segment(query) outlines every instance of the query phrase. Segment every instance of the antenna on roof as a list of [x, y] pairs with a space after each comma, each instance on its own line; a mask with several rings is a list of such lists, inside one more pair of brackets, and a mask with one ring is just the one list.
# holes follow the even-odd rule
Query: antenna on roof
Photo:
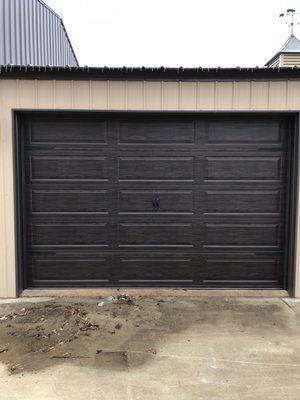
[[[289, 20], [289, 22], [286, 22], [291, 29], [291, 36], [294, 36], [294, 33], [295, 15], [299, 15], [300, 13], [296, 13], [296, 10], [294, 9], [288, 9], [287, 8], [286, 13], [283, 13], [279, 14], [279, 17], [287, 17]], [[297, 21], [295, 22], [298, 24], [300, 24]]]

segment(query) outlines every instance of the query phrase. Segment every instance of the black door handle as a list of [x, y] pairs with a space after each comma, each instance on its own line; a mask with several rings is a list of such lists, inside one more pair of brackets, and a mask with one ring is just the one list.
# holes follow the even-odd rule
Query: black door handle
[[152, 199], [152, 203], [154, 210], [159, 210], [160, 204], [160, 199], [158, 195], [155, 195]]

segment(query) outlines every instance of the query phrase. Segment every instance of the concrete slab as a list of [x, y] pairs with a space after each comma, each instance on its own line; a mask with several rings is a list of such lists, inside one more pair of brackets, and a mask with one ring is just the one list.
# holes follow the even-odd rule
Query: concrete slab
[[117, 295], [121, 292], [131, 296], [162, 297], [224, 297], [265, 297], [269, 298], [280, 297], [286, 297], [290, 294], [285, 290], [277, 289], [213, 289], [208, 290], [204, 289], [193, 289], [171, 288], [91, 288], [62, 288], [58, 289], [51, 288], [47, 289], [25, 289], [20, 296], [24, 298], [39, 297], [93, 297], [100, 296]]
[[109, 299], [90, 298], [60, 298], [49, 301], [0, 304], [0, 400], [53, 400], [78, 400], [113, 399], [138, 400], [205, 400], [300, 400], [300, 302], [277, 298], [186, 297], [132, 298], [124, 297]]

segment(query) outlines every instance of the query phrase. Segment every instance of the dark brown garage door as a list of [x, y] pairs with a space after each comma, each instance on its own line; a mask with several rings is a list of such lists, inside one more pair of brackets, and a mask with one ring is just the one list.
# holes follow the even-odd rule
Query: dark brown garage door
[[247, 116], [235, 117], [207, 117], [191, 115], [149, 115], [50, 114], [36, 115], [24, 119], [23, 141], [24, 155], [23, 167], [24, 197], [26, 287], [62, 286], [133, 286], [282, 287], [284, 281], [287, 177], [288, 173], [287, 152], [290, 121], [284, 117]]

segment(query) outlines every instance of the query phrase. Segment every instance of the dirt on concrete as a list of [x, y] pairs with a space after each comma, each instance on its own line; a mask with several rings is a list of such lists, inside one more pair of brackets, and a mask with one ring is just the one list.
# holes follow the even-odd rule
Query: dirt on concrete
[[[32, 304], [5, 304], [0, 307], [0, 362], [6, 363], [11, 374], [29, 371], [36, 371], [50, 366], [64, 359], [82, 359], [100, 367], [113, 368], [126, 368], [128, 355], [125, 345], [135, 333], [157, 327], [162, 324], [162, 313], [160, 308], [164, 300], [134, 299], [125, 295], [96, 299], [62, 299]], [[154, 354], [153, 345], [153, 340], [149, 340], [149, 348], [141, 348], [141, 357], [137, 351], [137, 359], [139, 363]]]
[[113, 296], [86, 298], [20, 299], [12, 302], [0, 301], [0, 400], [15, 400], [21, 398], [25, 400], [92, 400], [96, 399], [153, 400], [299, 400], [300, 386], [300, 303], [292, 299], [267, 298], [185, 297], [130, 297], [112, 292]]
[[[137, 367], [157, 355], [157, 346], [165, 334], [174, 334], [187, 329], [192, 324], [198, 324], [216, 330], [218, 323], [216, 317], [221, 314], [225, 318], [229, 311], [240, 316], [240, 330], [252, 329], [256, 318], [261, 325], [273, 315], [278, 314], [275, 323], [278, 327], [284, 328], [285, 321], [278, 318], [281, 307], [277, 304], [262, 302], [259, 306], [248, 302], [244, 303], [238, 300], [211, 299], [145, 298], [133, 298], [121, 295], [95, 299], [56, 299], [44, 302], [17, 304], [5, 304], [0, 307], [0, 361], [6, 364], [11, 374], [23, 373], [41, 370], [68, 359], [80, 359], [84, 364], [102, 368], [120, 370]], [[251, 321], [244, 316], [250, 313], [254, 314]], [[257, 314], [257, 306], [261, 311]]]

